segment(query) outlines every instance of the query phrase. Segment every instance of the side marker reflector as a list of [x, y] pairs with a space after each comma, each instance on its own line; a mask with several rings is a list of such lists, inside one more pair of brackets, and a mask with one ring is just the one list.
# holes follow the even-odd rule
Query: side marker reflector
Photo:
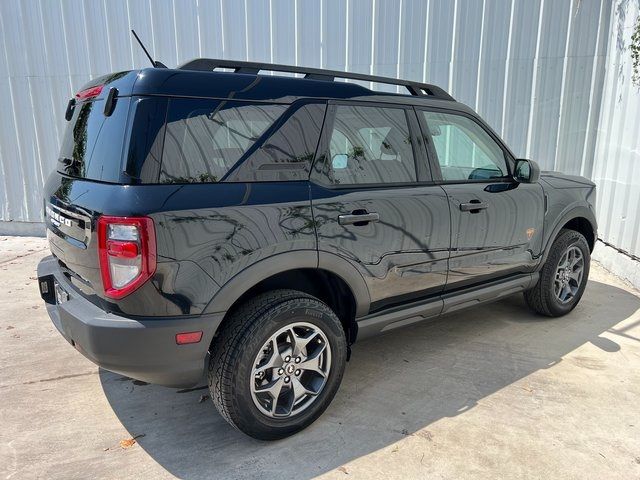
[[203, 335], [203, 331], [197, 331], [193, 332], [184, 332], [176, 334], [176, 343], [179, 345], [190, 344], [197, 343], [201, 341]]

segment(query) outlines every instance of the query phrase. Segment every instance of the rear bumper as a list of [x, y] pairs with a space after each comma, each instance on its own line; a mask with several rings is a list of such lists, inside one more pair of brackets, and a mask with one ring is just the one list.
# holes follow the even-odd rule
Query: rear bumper
[[[192, 387], [202, 379], [208, 354], [208, 348], [215, 332], [222, 320], [223, 314], [202, 315], [198, 316], [128, 318], [104, 311], [79, 294], [59, 268], [58, 263], [54, 257], [47, 257], [38, 264], [38, 274], [41, 293], [52, 321], [63, 337], [85, 356], [100, 367], [133, 378], [151, 383], [173, 387]], [[177, 345], [175, 338], [176, 333], [203, 330], [202, 340], [197, 344]], [[69, 294], [69, 300], [57, 304], [53, 291], [54, 280]], [[44, 284], [48, 292], [42, 292]]]

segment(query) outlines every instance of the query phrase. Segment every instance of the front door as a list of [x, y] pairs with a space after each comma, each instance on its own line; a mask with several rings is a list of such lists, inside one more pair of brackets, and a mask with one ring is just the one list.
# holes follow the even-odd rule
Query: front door
[[435, 176], [439, 179], [449, 199], [452, 231], [451, 252], [446, 290], [451, 290], [514, 274], [530, 272], [536, 264], [541, 250], [544, 209], [544, 199], [541, 184], [517, 183], [511, 176], [512, 161], [509, 153], [493, 135], [472, 116], [443, 110], [418, 110], [418, 116], [425, 134]]
[[338, 103], [329, 106], [317, 162], [311, 176], [313, 213], [318, 239], [318, 251], [338, 255], [358, 267], [368, 286], [371, 299], [371, 312], [396, 304], [441, 292], [446, 282], [450, 229], [448, 198], [440, 186], [433, 184], [426, 160], [414, 110], [409, 107], [355, 103]]

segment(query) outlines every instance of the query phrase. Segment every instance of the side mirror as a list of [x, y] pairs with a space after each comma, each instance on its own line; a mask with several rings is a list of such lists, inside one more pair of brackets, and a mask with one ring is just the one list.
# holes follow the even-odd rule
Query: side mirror
[[538, 165], [535, 161], [531, 160], [523, 159], [517, 159], [516, 162], [514, 172], [514, 178], [517, 182], [524, 183], [534, 183], [538, 182], [540, 175], [540, 169]]
[[348, 155], [346, 154], [337, 154], [333, 156], [332, 161], [332, 167], [334, 170], [338, 170], [347, 168], [348, 164]]

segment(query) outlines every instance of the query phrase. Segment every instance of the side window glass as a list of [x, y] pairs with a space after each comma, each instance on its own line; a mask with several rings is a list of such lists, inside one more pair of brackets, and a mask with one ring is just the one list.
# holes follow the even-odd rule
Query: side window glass
[[363, 106], [350, 106], [340, 105], [336, 107], [334, 122], [329, 144], [329, 178], [335, 184], [345, 185], [352, 184], [398, 183], [416, 181], [416, 172], [410, 132], [405, 111], [399, 108], [386, 108]]
[[249, 155], [225, 180], [234, 182], [265, 181], [284, 181], [307, 180], [320, 135], [326, 106], [325, 104], [305, 104], [291, 113], [282, 123], [276, 131], [261, 145], [259, 149]]
[[217, 182], [224, 176], [271, 125], [283, 114], [287, 107], [283, 105], [253, 104], [238, 102], [205, 100], [199, 99], [171, 99], [168, 109], [165, 137], [159, 183], [188, 183]]
[[450, 181], [457, 181], [500, 178], [509, 175], [503, 150], [486, 131], [470, 118], [460, 115], [446, 113], [423, 111], [424, 118], [435, 148], [443, 179]]

